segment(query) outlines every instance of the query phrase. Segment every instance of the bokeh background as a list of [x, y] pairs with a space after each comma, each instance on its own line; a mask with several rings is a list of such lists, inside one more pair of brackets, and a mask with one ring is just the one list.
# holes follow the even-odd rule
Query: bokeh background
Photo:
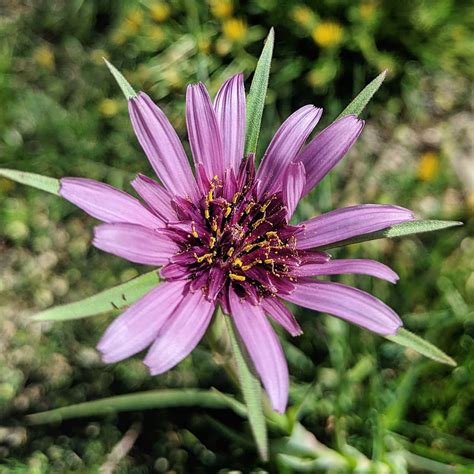
[[[469, 26], [469, 2], [449, 0], [330, 0], [312, 1], [162, 0], [124, 1], [52, 0], [44, 1], [0, 0], [0, 166], [55, 176], [87, 176], [127, 189], [136, 172], [152, 173], [132, 133], [125, 99], [101, 60], [105, 56], [122, 71], [135, 88], [147, 91], [159, 104], [185, 139], [184, 94], [188, 82], [204, 81], [213, 93], [226, 76], [241, 70], [250, 78], [269, 27], [276, 28], [275, 52], [260, 143], [265, 146], [282, 120], [296, 108], [310, 102], [326, 109], [320, 128], [334, 119], [363, 86], [385, 68], [389, 77], [363, 114], [369, 123], [352, 152], [299, 208], [299, 217], [306, 218], [339, 206], [358, 203], [396, 203], [413, 209], [419, 218], [462, 220], [466, 225], [433, 234], [356, 245], [334, 252], [340, 256], [376, 258], [392, 266], [402, 277], [396, 287], [361, 276], [340, 278], [380, 297], [398, 311], [410, 329], [446, 351], [459, 362], [457, 369], [434, 363], [377, 336], [322, 315], [302, 311], [298, 314], [305, 335], [294, 339], [282, 335], [292, 378], [291, 400], [294, 407], [305, 401], [298, 414], [306, 431], [294, 456], [283, 455], [289, 432], [271, 429], [272, 455], [270, 464], [259, 463], [246, 422], [230, 412], [188, 408], [136, 412], [67, 421], [57, 425], [27, 426], [24, 414], [118, 394], [158, 388], [215, 387], [233, 394], [237, 391], [204, 341], [180, 366], [160, 377], [151, 378], [138, 357], [105, 367], [93, 347], [115, 313], [66, 323], [31, 323], [28, 316], [51, 305], [74, 301], [147, 271], [90, 247], [92, 219], [57, 197], [0, 178], [0, 473], [112, 472], [129, 473], [168, 472], [318, 472], [318, 439], [349, 462], [339, 470], [331, 462], [319, 468], [322, 472], [474, 472], [474, 427], [472, 405], [474, 389], [474, 240], [472, 233], [474, 209], [473, 116], [472, 112], [473, 38]], [[138, 436], [127, 456], [111, 459], [110, 452], [129, 429]]]

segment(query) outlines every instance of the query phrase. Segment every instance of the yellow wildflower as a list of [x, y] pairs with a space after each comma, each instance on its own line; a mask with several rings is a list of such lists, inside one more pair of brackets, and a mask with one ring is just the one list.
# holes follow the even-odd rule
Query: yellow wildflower
[[226, 38], [233, 42], [240, 42], [246, 37], [247, 31], [247, 26], [242, 19], [234, 18], [230, 18], [224, 21], [222, 28], [223, 33]]
[[420, 160], [418, 168], [418, 178], [423, 181], [430, 181], [434, 179], [438, 173], [439, 165], [439, 158], [437, 154], [431, 151], [429, 151], [422, 154]]
[[170, 13], [170, 8], [166, 3], [160, 2], [155, 2], [157, 3], [153, 3], [150, 7], [150, 15], [152, 19], [158, 22], [162, 22], [164, 21], [169, 17]]
[[120, 29], [127, 35], [131, 36], [135, 34], [139, 31], [144, 19], [144, 15], [142, 10], [138, 9], [131, 10], [126, 17], [124, 23]]
[[159, 43], [164, 40], [165, 36], [165, 34], [160, 26], [154, 25], [150, 26], [147, 30], [147, 35], [150, 39], [150, 40], [154, 42]]
[[103, 99], [99, 105], [99, 110], [102, 115], [106, 117], [111, 117], [117, 114], [118, 110], [119, 110], [119, 106], [117, 101], [113, 99]]
[[35, 49], [33, 53], [33, 59], [37, 65], [46, 69], [50, 70], [54, 70], [55, 66], [55, 59], [53, 50], [47, 45], [43, 45]]
[[317, 25], [314, 29], [312, 33], [312, 37], [316, 44], [323, 48], [327, 48], [335, 46], [341, 43], [343, 36], [344, 32], [343, 27], [339, 24], [335, 22], [327, 21], [323, 21]]
[[313, 13], [311, 9], [304, 5], [299, 5], [294, 8], [292, 12], [292, 16], [295, 22], [302, 26], [309, 26], [313, 22], [314, 18]]
[[211, 12], [214, 17], [219, 18], [227, 18], [232, 16], [233, 12], [233, 4], [231, 0], [211, 0], [209, 3]]

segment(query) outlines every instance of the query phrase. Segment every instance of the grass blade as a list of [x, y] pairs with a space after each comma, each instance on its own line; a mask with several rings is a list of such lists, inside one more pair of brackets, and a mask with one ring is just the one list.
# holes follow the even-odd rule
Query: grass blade
[[59, 195], [60, 183], [58, 179], [27, 172], [15, 170], [10, 169], [0, 168], [0, 176], [4, 177], [17, 182], [23, 184], [48, 192], [55, 195]]
[[[197, 407], [221, 409], [233, 408], [233, 404], [227, 402], [226, 398], [211, 391], [195, 389], [168, 389], [148, 391], [116, 396], [67, 406], [43, 412], [27, 415], [26, 419], [31, 424], [42, 424], [77, 418], [93, 416], [102, 416], [125, 411], [139, 411], [159, 408], [182, 407]], [[233, 398], [228, 394], [227, 398]]]
[[403, 328], [400, 328], [395, 336], [386, 336], [387, 339], [391, 341], [411, 349], [429, 358], [438, 362], [452, 366], [457, 366], [457, 363], [449, 356], [432, 344], [420, 337]]
[[387, 69], [380, 74], [365, 87], [351, 102], [341, 113], [338, 118], [348, 115], [352, 114], [359, 115], [364, 109], [373, 96], [380, 87], [386, 77]]
[[260, 455], [263, 461], [268, 460], [268, 444], [267, 429], [263, 410], [262, 389], [259, 381], [249, 368], [244, 355], [242, 352], [238, 342], [231, 318], [224, 316], [226, 323], [232, 349], [236, 362], [240, 384], [244, 400], [247, 407], [249, 423]]
[[365, 234], [341, 241], [329, 244], [325, 246], [319, 247], [322, 250], [350, 245], [351, 244], [374, 240], [384, 238], [393, 238], [416, 234], [436, 231], [456, 226], [464, 225], [463, 223], [458, 221], [426, 220], [417, 220], [398, 224], [383, 230]]
[[247, 101], [247, 128], [246, 137], [245, 154], [256, 152], [258, 140], [268, 84], [270, 70], [273, 51], [274, 39], [274, 31], [272, 27], [270, 31], [259, 59], [256, 68], [250, 89]]
[[113, 66], [107, 59], [103, 58], [108, 68], [115, 79], [127, 100], [128, 100], [138, 95], [129, 83], [118, 69]]
[[97, 294], [79, 301], [47, 309], [33, 316], [32, 319], [38, 321], [61, 321], [78, 319], [92, 316], [106, 312], [115, 309], [120, 309], [131, 304], [159, 283], [159, 278], [156, 271], [152, 271], [112, 288], [103, 291]]

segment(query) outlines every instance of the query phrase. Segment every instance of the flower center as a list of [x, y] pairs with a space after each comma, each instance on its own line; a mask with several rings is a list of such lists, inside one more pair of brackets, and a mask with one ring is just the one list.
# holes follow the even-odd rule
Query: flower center
[[202, 289], [211, 300], [217, 298], [227, 285], [233, 285], [236, 291], [243, 293], [257, 302], [263, 297], [282, 292], [291, 292], [295, 278], [290, 274], [293, 268], [299, 266], [301, 262], [299, 253], [296, 248], [296, 234], [301, 231], [300, 227], [292, 226], [287, 223], [287, 211], [280, 193], [258, 197], [258, 183], [251, 172], [241, 170], [237, 178], [231, 173], [226, 174], [224, 181], [216, 177], [204, 184], [206, 191], [198, 206], [182, 198], [175, 199], [175, 210], [180, 220], [168, 225], [175, 233], [175, 240], [180, 246], [180, 250], [162, 270], [162, 277], [169, 279], [179, 279], [186, 278], [192, 281], [190, 289]]

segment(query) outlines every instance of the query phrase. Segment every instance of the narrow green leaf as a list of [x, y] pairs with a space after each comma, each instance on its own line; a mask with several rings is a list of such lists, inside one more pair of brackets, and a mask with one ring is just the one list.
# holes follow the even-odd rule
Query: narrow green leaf
[[27, 172], [9, 169], [0, 168], [0, 176], [10, 179], [19, 183], [24, 184], [59, 196], [60, 183], [58, 179]]
[[159, 278], [156, 271], [152, 271], [112, 288], [103, 291], [97, 294], [79, 301], [47, 309], [33, 316], [32, 319], [39, 321], [63, 321], [83, 318], [96, 315], [108, 311], [115, 309], [120, 309], [131, 304], [159, 283]]
[[351, 114], [360, 115], [360, 114], [371, 99], [375, 93], [380, 87], [386, 77], [387, 69], [380, 74], [365, 87], [351, 102], [341, 113], [338, 118]]
[[425, 220], [420, 220], [416, 221], [412, 221], [399, 224], [393, 226], [379, 231], [365, 234], [341, 241], [333, 243], [320, 247], [321, 250], [345, 246], [352, 244], [384, 238], [393, 238], [416, 234], [436, 231], [456, 226], [464, 225], [463, 223], [458, 221]]
[[112, 74], [121, 89], [127, 100], [128, 100], [136, 96], [137, 94], [129, 83], [126, 79], [107, 59], [103, 58], [108, 68]]
[[220, 409], [228, 408], [233, 409], [233, 404], [229, 403], [226, 398], [233, 398], [229, 395], [223, 397], [211, 391], [195, 389], [169, 389], [163, 390], [148, 391], [116, 396], [82, 403], [33, 414], [27, 416], [27, 421], [31, 424], [41, 424], [61, 421], [67, 419], [94, 416], [104, 416], [113, 413], [128, 411], [139, 411], [159, 408], [182, 407], [189, 406]]
[[274, 39], [274, 31], [272, 27], [269, 33], [260, 57], [258, 61], [247, 99], [247, 126], [246, 139], [245, 154], [256, 152], [258, 140], [268, 84], [270, 70], [273, 51]]
[[247, 407], [249, 423], [261, 458], [265, 461], [268, 459], [268, 443], [267, 430], [262, 402], [262, 389], [259, 381], [249, 368], [238, 342], [231, 318], [224, 316], [226, 323], [232, 349], [236, 362], [240, 384], [244, 400]]
[[441, 363], [453, 366], [457, 366], [457, 363], [449, 356], [432, 344], [403, 328], [400, 328], [395, 336], [386, 336], [387, 339], [391, 341], [411, 349], [431, 359]]

